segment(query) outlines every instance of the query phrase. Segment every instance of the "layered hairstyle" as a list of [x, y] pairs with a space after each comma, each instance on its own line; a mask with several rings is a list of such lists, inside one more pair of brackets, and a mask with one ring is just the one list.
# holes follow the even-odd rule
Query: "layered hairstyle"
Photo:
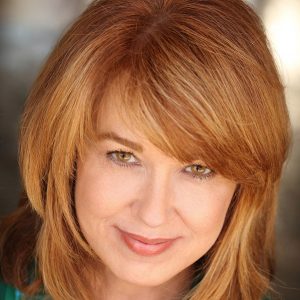
[[276, 196], [283, 165], [287, 155], [290, 136], [290, 127], [283, 86], [277, 72], [260, 19], [249, 6], [240, 0], [94, 0], [60, 40], [46, 62], [27, 99], [20, 129], [20, 166], [25, 192], [18, 210], [1, 222], [1, 272], [4, 279], [29, 295], [38, 292], [42, 288], [55, 299], [91, 299], [89, 281], [95, 263], [101, 263], [80, 232], [74, 208], [74, 186], [76, 182], [76, 162], [84, 156], [86, 146], [97, 140], [97, 125], [100, 121], [99, 114], [107, 89], [118, 88], [122, 94], [121, 103], [115, 103], [150, 141], [164, 152], [182, 162], [200, 159], [218, 173], [238, 183], [222, 231], [215, 244], [202, 259], [195, 277], [202, 275], [200, 279], [183, 299], [259, 299], [269, 289], [274, 271], [274, 224], [276, 209]]

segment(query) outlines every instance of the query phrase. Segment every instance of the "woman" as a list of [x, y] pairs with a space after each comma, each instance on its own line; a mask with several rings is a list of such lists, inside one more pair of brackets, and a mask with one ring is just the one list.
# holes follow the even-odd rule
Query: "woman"
[[29, 96], [22, 120], [20, 136], [20, 166], [26, 192], [17, 211], [3, 220], [1, 231], [1, 256], [2, 292], [60, 299], [246, 299], [261, 299], [272, 291], [270, 285], [274, 271], [273, 237], [277, 189], [289, 142], [289, 120], [282, 86], [259, 19], [252, 9], [240, 0], [181, 1], [171, 0], [103, 0], [93, 2], [63, 37], [48, 59]]

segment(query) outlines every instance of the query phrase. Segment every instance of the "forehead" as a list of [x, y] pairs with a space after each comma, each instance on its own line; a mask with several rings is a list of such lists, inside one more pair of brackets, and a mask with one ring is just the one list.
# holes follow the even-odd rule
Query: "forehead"
[[121, 136], [125, 136], [129, 139], [133, 141], [138, 139], [147, 142], [147, 138], [142, 132], [138, 130], [137, 126], [132, 122], [126, 113], [124, 113], [124, 104], [123, 100], [124, 95], [121, 90], [123, 90], [119, 84], [115, 84], [108, 89], [103, 98], [100, 107], [99, 111], [97, 128], [100, 135], [104, 133], [117, 133]]
[[107, 96], [101, 108], [99, 115], [98, 135], [99, 141], [105, 141], [103, 140], [113, 141], [125, 146], [139, 153], [145, 153], [148, 157], [152, 157], [157, 161], [161, 161], [165, 163], [169, 161], [170, 164], [175, 164], [179, 161], [170, 156], [170, 154], [165, 152], [158, 148], [139, 130], [137, 126], [135, 126], [125, 114], [121, 114], [119, 108], [120, 106], [116, 105], [116, 100], [121, 100], [119, 99], [113, 98], [114, 101], [110, 101], [113, 96], [119, 97], [118, 93], [114, 92]]

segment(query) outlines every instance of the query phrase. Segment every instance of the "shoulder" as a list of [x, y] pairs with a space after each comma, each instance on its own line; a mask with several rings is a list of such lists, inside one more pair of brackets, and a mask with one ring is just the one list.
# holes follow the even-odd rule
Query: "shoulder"
[[3, 300], [17, 300], [21, 299], [22, 294], [21, 294], [19, 290], [13, 287], [12, 286], [5, 283], [0, 279], [0, 299]]

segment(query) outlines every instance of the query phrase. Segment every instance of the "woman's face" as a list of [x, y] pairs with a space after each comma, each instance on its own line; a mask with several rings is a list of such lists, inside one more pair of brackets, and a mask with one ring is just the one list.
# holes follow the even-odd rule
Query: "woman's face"
[[[205, 163], [197, 161], [193, 164], [184, 165], [159, 150], [134, 128], [127, 127], [118, 114], [114, 105], [107, 105], [103, 109], [98, 144], [90, 148], [83, 161], [78, 162], [77, 178], [75, 194], [76, 211], [80, 226], [86, 239], [95, 252], [101, 259], [109, 272], [119, 279], [138, 285], [149, 286], [156, 286], [166, 282], [189, 267], [206, 253], [213, 245], [221, 231], [226, 213], [235, 189], [236, 183], [227, 179], [207, 168], [199, 166]], [[148, 239], [167, 238], [174, 241], [150, 241], [134, 236], [130, 236], [121, 232], [138, 235]]]

